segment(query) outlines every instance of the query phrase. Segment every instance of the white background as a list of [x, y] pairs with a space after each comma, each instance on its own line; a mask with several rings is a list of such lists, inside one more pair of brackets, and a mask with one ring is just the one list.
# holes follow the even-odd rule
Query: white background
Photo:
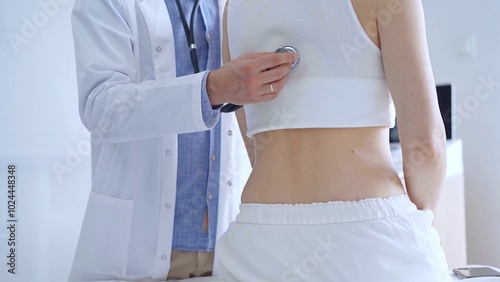
[[[429, 46], [434, 73], [437, 83], [452, 83], [456, 91], [455, 105], [457, 110], [455, 117], [457, 124], [456, 132], [459, 138], [463, 139], [464, 147], [464, 159], [468, 264], [485, 264], [500, 267], [500, 190], [500, 84], [500, 34], [500, 1], [490, 0], [469, 1], [465, 0], [423, 0], [426, 16]], [[481, 78], [490, 78], [499, 85], [493, 88], [488, 98], [479, 99], [475, 90], [482, 85]], [[476, 53], [475, 57], [463, 52], [470, 36], [475, 37]], [[488, 92], [483, 88], [479, 97], [485, 97]]]
[[[58, 0], [48, 11], [40, 4], [57, 0], [3, 0], [0, 15], [0, 172], [0, 281], [65, 281], [69, 271], [90, 187], [90, 157], [88, 153], [88, 135], [79, 121], [74, 68], [74, 57], [70, 24], [70, 12], [74, 0]], [[461, 123], [456, 128], [457, 136], [464, 140], [464, 155], [469, 263], [500, 266], [500, 204], [500, 113], [500, 86], [492, 87], [490, 95], [479, 99], [474, 89], [483, 84], [480, 79], [500, 81], [500, 0], [424, 0], [430, 52], [437, 83], [452, 83], [456, 89], [455, 106], [462, 109], [454, 118]], [[18, 179], [16, 200], [17, 232], [17, 275], [7, 273], [7, 198], [6, 183], [7, 163], [16, 162]], [[24, 37], [24, 43], [12, 44], [13, 34]], [[67, 170], [57, 173], [53, 167], [54, 163]], [[29, 28], [27, 22], [33, 23], [35, 28]]]
[[[73, 45], [70, 24], [70, 16], [73, 0], [61, 0], [53, 6], [53, 13], [47, 13], [37, 0], [21, 0], [13, 1], [3, 0], [0, 12], [0, 114], [0, 281], [30, 281], [53, 282], [66, 281], [76, 244], [90, 187], [90, 155], [84, 150], [88, 144], [87, 134], [79, 119], [78, 113]], [[17, 274], [13, 275], [7, 273], [7, 239], [10, 234], [6, 228], [7, 202], [7, 184], [6, 180], [7, 166], [10, 162], [18, 163], [17, 176], [16, 215], [19, 221], [17, 225]], [[14, 33], [27, 39], [27, 43], [12, 45], [9, 36]], [[52, 168], [53, 163], [64, 165], [68, 171], [59, 178]], [[66, 161], [67, 152], [79, 150], [82, 154], [77, 153]], [[33, 23], [36, 29], [28, 29], [23, 17]]]

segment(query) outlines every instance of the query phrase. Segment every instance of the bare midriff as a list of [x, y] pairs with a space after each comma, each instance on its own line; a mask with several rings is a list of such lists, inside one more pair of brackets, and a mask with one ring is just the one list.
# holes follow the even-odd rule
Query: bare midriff
[[259, 133], [253, 136], [255, 142], [256, 158], [252, 172], [243, 192], [242, 203], [292, 204], [338, 201], [355, 201], [368, 198], [382, 198], [405, 194], [403, 186], [393, 164], [388, 139], [388, 128], [382, 127], [366, 127], [362, 128], [295, 129], [278, 130]]

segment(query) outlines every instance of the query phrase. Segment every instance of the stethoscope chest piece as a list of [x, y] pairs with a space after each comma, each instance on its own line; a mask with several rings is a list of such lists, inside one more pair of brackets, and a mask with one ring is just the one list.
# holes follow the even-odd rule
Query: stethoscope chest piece
[[284, 46], [280, 48], [279, 48], [274, 52], [277, 53], [283, 53], [292, 52], [297, 54], [297, 60], [293, 62], [292, 63], [292, 69], [294, 69], [299, 65], [300, 61], [300, 54], [298, 50], [295, 47], [291, 46]]

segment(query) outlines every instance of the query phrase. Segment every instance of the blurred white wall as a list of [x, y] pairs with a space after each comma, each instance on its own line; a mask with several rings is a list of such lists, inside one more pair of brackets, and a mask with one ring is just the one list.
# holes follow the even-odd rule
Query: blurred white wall
[[[7, 205], [6, 175], [8, 162], [18, 164], [17, 175], [16, 214], [17, 220], [17, 260], [16, 275], [8, 274], [6, 264], [0, 264], [0, 281], [65, 281], [69, 270], [90, 186], [90, 157], [88, 153], [88, 136], [78, 117], [73, 47], [70, 24], [70, 12], [74, 0], [27, 0], [11, 1], [3, 0], [0, 14], [0, 132], [0, 261], [5, 261], [8, 254]], [[464, 140], [464, 153], [469, 263], [487, 264], [500, 266], [500, 225], [496, 224], [500, 213], [500, 130], [498, 109], [500, 105], [500, 15], [500, 2], [495, 0], [468, 1], [464, 0], [424, 0], [431, 57], [437, 82], [454, 84], [456, 91], [456, 106], [462, 108], [456, 115], [458, 137]], [[480, 92], [475, 92], [478, 87], [482, 87]], [[54, 164], [59, 168], [57, 173]]]
[[[87, 134], [79, 119], [78, 112], [73, 46], [70, 22], [70, 16], [73, 0], [29, 0], [11, 1], [3, 0], [0, 14], [0, 125], [0, 239], [0, 282], [15, 281], [66, 281], [72, 261], [90, 185], [90, 160]], [[16, 275], [8, 273], [9, 266], [4, 263], [11, 251], [7, 244], [11, 234], [7, 227], [7, 165], [11, 163], [17, 163], [16, 198]]]
[[456, 112], [454, 118], [457, 136], [463, 140], [464, 149], [465, 190], [468, 264], [485, 264], [500, 267], [500, 219], [500, 96], [500, 16], [500, 1], [492, 0], [469, 1], [465, 0], [423, 0], [426, 16], [429, 48], [435, 76], [438, 83], [452, 83], [455, 87], [456, 93], [455, 106]]

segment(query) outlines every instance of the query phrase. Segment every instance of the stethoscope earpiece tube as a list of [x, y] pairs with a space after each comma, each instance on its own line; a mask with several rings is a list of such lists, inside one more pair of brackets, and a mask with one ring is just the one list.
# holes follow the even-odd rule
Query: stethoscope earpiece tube
[[222, 107], [220, 111], [224, 113], [229, 113], [237, 110], [243, 106], [239, 105], [236, 105], [228, 103], [229, 104], [226, 104]]
[[193, 29], [195, 16], [200, 4], [200, 0], [196, 0], [194, 4], [190, 19], [190, 24], [188, 25], [187, 21], [184, 14], [182, 7], [179, 0], [174, 0], [176, 1], [176, 5], [178, 9], [179, 15], [181, 19], [186, 36], [190, 54], [190, 57], [195, 74], [196, 73], [200, 72], [198, 60], [196, 50], [196, 46], [194, 38], [194, 34]]
[[[194, 23], [195, 14], [198, 9], [200, 4], [200, 0], [196, 0], [194, 4], [190, 19], [189, 27], [186, 19], [179, 0], [175, 0], [180, 16], [186, 36], [190, 53], [190, 57], [193, 67], [195, 73], [199, 73], [199, 65], [197, 55], [193, 29]], [[298, 60], [292, 63], [292, 69], [295, 69], [300, 62], [300, 55], [294, 47], [290, 46], [286, 46], [279, 48], [274, 52], [276, 53], [295, 52], [298, 56]], [[221, 107], [221, 112], [226, 113], [234, 112], [243, 106], [239, 105], [236, 105], [228, 103]]]
[[[175, 0], [180, 16], [183, 25], [187, 40], [190, 54], [190, 57], [195, 74], [196, 73], [200, 72], [199, 67], [194, 36], [193, 28], [194, 24], [194, 20], [196, 12], [199, 8], [200, 0], [196, 0], [194, 4], [193, 9], [191, 15], [190, 22], [189, 26], [188, 26], [181, 4], [179, 0]], [[227, 113], [232, 112], [242, 107], [242, 106], [231, 104], [226, 104], [221, 108], [221, 112]]]

